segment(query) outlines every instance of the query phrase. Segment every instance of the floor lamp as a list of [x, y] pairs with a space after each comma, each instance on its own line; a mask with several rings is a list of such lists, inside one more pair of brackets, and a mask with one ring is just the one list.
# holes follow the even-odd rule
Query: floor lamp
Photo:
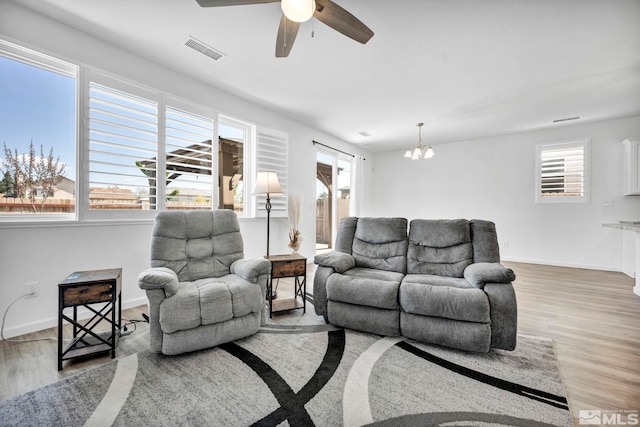
[[284, 194], [278, 179], [277, 173], [272, 171], [267, 171], [265, 172], [258, 172], [255, 186], [254, 195], [266, 195], [266, 203], [265, 208], [267, 212], [267, 247], [266, 256], [269, 257], [270, 221], [271, 204], [270, 195], [275, 194]]

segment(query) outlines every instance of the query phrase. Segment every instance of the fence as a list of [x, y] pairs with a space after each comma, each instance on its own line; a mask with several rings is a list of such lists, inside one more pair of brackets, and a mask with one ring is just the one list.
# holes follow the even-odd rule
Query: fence
[[[331, 227], [331, 212], [330, 205], [331, 207], [330, 199], [318, 199], [316, 202], [316, 243], [325, 244], [332, 248], [331, 239], [332, 232]], [[350, 212], [350, 199], [337, 199], [337, 223], [339, 226], [340, 220], [344, 217], [349, 216]]]

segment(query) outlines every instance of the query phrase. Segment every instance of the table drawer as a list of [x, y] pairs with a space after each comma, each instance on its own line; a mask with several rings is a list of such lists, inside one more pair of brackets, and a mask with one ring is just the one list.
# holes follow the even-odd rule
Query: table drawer
[[305, 274], [305, 260], [294, 260], [292, 261], [273, 262], [272, 269], [272, 278], [278, 278], [287, 277], [300, 276]]
[[64, 288], [62, 300], [64, 306], [73, 306], [86, 304], [112, 301], [113, 297], [112, 293], [113, 283], [96, 283], [89, 285], [84, 285]]

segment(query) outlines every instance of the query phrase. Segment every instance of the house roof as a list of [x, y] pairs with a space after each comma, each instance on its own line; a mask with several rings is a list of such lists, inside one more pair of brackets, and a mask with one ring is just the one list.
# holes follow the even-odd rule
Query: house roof
[[123, 200], [134, 201], [139, 198], [129, 189], [113, 188], [90, 188], [89, 199], [92, 200]]

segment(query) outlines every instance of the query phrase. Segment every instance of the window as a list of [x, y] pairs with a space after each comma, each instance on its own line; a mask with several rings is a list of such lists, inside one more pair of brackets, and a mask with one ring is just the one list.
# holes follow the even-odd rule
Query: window
[[352, 177], [351, 175], [352, 157], [340, 153], [319, 148], [316, 155], [316, 249], [333, 248], [338, 227], [342, 218], [350, 216], [351, 188]]
[[[287, 133], [265, 129], [259, 130], [253, 124], [219, 114], [210, 108], [199, 106], [88, 68], [81, 68], [0, 40], [0, 142], [6, 141], [7, 151], [0, 145], [0, 217], [36, 216], [31, 211], [51, 219], [56, 212], [60, 218], [85, 220], [153, 218], [157, 211], [167, 209], [232, 209], [240, 216], [252, 217], [264, 213], [264, 199], [259, 209], [252, 191], [257, 170], [276, 170], [286, 195], [273, 199], [273, 216], [287, 216]], [[19, 169], [20, 162], [29, 165], [24, 159], [31, 159], [37, 170], [54, 171], [32, 179]], [[82, 82], [82, 90], [77, 90], [77, 82]]]
[[36, 52], [0, 40], [0, 143], [0, 199], [0, 217], [27, 218], [67, 219], [75, 217], [76, 205], [77, 78], [78, 70], [76, 66]]
[[246, 191], [251, 180], [246, 177], [253, 177], [253, 167], [251, 163], [253, 142], [255, 133], [255, 127], [245, 122], [225, 116], [221, 116], [219, 125], [218, 156], [218, 163], [219, 167], [218, 178], [219, 185], [218, 208], [233, 210], [240, 215], [250, 216], [252, 211], [252, 202], [251, 192]]
[[89, 147], [88, 206], [90, 211], [103, 210], [155, 210], [157, 205], [156, 196], [156, 159], [158, 143], [158, 107], [157, 102], [103, 85], [93, 81], [89, 85]]
[[132, 218], [153, 216], [155, 211], [166, 209], [211, 209], [214, 202], [214, 123], [213, 114], [206, 109], [181, 101], [163, 97], [159, 94], [109, 78], [98, 73], [91, 73], [89, 88], [89, 218]]
[[213, 119], [172, 107], [166, 107], [166, 160], [165, 164], [166, 176], [166, 192], [165, 197], [167, 209], [211, 209], [213, 202], [213, 190], [214, 186], [213, 173], [214, 168], [213, 149]]
[[589, 139], [575, 141], [549, 144], [538, 144], [537, 149], [537, 162], [536, 203], [559, 202], [589, 202]]

